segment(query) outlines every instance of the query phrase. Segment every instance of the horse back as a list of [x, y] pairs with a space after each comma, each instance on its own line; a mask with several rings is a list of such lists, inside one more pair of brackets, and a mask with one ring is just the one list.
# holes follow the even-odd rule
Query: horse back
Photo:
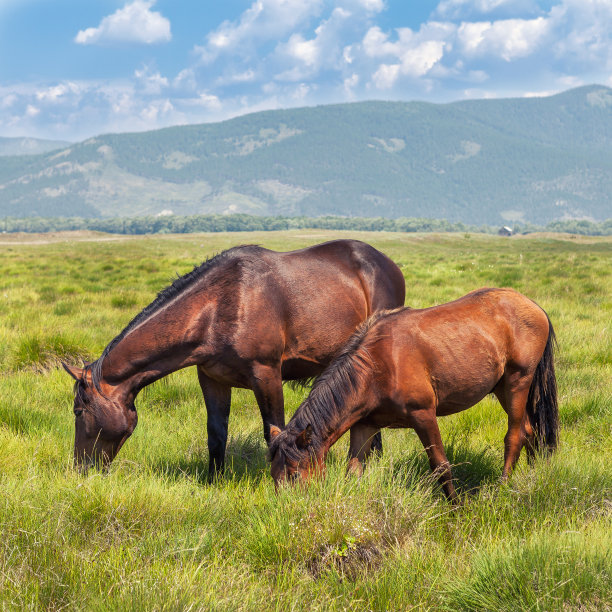
[[337, 240], [295, 251], [280, 253], [257, 247], [250, 247], [245, 253], [245, 257], [234, 263], [240, 267], [240, 281], [225, 285], [222, 290], [228, 293], [227, 300], [221, 299], [217, 302], [222, 310], [226, 302], [234, 312], [234, 324], [230, 334], [224, 334], [224, 341], [231, 343], [238, 353], [247, 360], [281, 361], [287, 363], [283, 368], [283, 378], [301, 378], [319, 373], [345, 343], [359, 324], [375, 311], [403, 304], [405, 292], [404, 280], [400, 269], [386, 256], [367, 244], [352, 240]]
[[393, 309], [403, 305], [405, 300], [405, 280], [399, 267], [387, 256], [370, 245], [359, 240], [334, 240], [300, 250], [277, 254], [284, 265], [291, 267], [293, 262], [298, 268], [302, 266], [308, 261], [318, 261], [332, 268], [335, 272], [359, 279], [366, 303], [368, 316], [381, 310]]
[[548, 318], [542, 309], [523, 295], [511, 289], [483, 289], [471, 293], [453, 302], [421, 310], [403, 309], [382, 318], [372, 331], [377, 358], [385, 362], [383, 370], [389, 372], [387, 378], [396, 388], [387, 390], [393, 396], [407, 398], [429, 396], [438, 407], [438, 414], [448, 414], [469, 407], [491, 392], [507, 370], [528, 374], [534, 371], [543, 353], [548, 337]]

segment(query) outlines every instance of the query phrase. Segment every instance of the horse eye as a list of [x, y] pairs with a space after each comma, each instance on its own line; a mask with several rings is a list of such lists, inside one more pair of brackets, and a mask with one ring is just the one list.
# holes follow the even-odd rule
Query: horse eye
[[76, 417], [78, 417], [83, 413], [83, 409], [74, 409], [74, 413]]

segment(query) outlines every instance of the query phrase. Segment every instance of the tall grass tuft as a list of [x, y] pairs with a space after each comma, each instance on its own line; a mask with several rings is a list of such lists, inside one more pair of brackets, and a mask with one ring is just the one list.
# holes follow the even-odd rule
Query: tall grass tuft
[[90, 358], [91, 352], [80, 340], [67, 333], [38, 333], [27, 335], [18, 341], [12, 351], [11, 367], [16, 370], [31, 369], [37, 372], [42, 373], [60, 365], [62, 361], [77, 363]]

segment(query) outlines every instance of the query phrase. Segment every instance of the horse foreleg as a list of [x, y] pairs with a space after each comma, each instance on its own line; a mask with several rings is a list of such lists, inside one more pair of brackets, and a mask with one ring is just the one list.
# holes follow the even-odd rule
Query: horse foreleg
[[357, 423], [350, 430], [350, 446], [348, 456], [348, 460], [347, 473], [353, 474], [359, 476], [363, 473], [363, 467], [367, 459], [375, 449], [373, 447], [373, 442], [377, 433], [380, 434], [379, 428], [364, 425]]
[[209, 478], [212, 479], [217, 474], [223, 471], [228, 432], [228, 426], [231, 402], [231, 387], [223, 385], [208, 377], [198, 367], [198, 378], [204, 396], [207, 412], [207, 425], [209, 456]]
[[452, 480], [452, 476], [451, 467], [446, 455], [444, 449], [434, 408], [429, 409], [425, 409], [413, 411], [411, 415], [412, 425], [425, 449], [427, 453], [431, 469], [438, 478], [438, 480], [449, 500], [456, 502], [458, 498]]
[[268, 446], [270, 443], [270, 426], [274, 425], [280, 428], [284, 428], [284, 405], [282, 381], [280, 367], [265, 366], [256, 364], [253, 368], [252, 379], [251, 385], [262, 416], [263, 423], [264, 437]]

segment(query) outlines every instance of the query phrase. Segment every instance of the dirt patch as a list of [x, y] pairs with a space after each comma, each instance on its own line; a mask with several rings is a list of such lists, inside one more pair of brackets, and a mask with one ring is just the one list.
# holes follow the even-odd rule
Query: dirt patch
[[374, 543], [360, 543], [351, 538], [345, 537], [340, 545], [328, 545], [324, 547], [312, 558], [307, 563], [307, 568], [310, 574], [316, 579], [331, 570], [339, 574], [341, 578], [353, 581], [363, 574], [376, 568], [380, 565], [383, 556], [381, 551]]

